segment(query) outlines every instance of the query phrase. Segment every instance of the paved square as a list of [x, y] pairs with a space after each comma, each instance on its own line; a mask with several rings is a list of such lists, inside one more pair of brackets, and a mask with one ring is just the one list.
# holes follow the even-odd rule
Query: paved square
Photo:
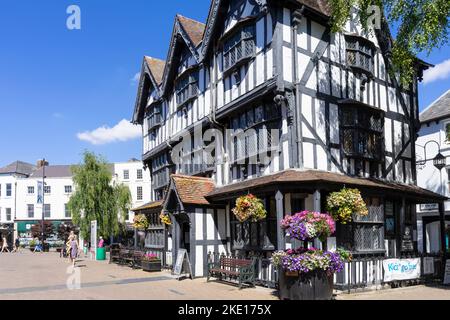
[[113, 300], [119, 299], [144, 300], [278, 300], [273, 290], [260, 287], [240, 290], [236, 287], [216, 282], [206, 283], [206, 279], [185, 280], [179, 281], [173, 278], [169, 272], [150, 273], [104, 262], [98, 262], [87, 259], [80, 259], [78, 263], [81, 281], [81, 289], [70, 290], [67, 286], [67, 281], [71, 278], [70, 269], [70, 264], [56, 253], [32, 253], [24, 249], [19, 254], [0, 254], [0, 300], [17, 299], [25, 299], [40, 300], [44, 299], [57, 300], [96, 300], [100, 299]]

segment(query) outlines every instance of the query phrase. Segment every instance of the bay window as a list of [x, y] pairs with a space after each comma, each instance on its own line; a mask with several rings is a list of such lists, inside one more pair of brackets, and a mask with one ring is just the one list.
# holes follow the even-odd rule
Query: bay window
[[236, 32], [231, 36], [224, 42], [223, 55], [223, 63], [225, 72], [240, 64], [248, 59], [253, 57], [255, 53], [255, 25], [240, 27], [237, 32]]
[[358, 71], [361, 71], [370, 75], [373, 75], [374, 71], [374, 55], [375, 47], [371, 41], [363, 37], [356, 35], [346, 35], [346, 50], [347, 64], [350, 68], [355, 69]]
[[176, 87], [176, 93], [177, 105], [179, 108], [183, 106], [190, 101], [197, 97], [199, 89], [198, 88], [198, 83], [199, 75], [197, 70], [193, 70], [188, 72], [179, 79], [177, 80]]

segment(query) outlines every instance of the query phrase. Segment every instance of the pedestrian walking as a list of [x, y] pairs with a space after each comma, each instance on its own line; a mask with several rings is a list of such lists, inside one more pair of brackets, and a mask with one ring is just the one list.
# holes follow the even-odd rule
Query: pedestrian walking
[[19, 252], [20, 246], [20, 242], [19, 238], [16, 238], [13, 251], [11, 252], [17, 253]]
[[3, 241], [1, 253], [7, 252], [9, 253], [10, 251], [8, 247], [8, 243], [6, 238], [7, 237], [3, 236]]
[[77, 237], [75, 234], [70, 243], [70, 256], [71, 262], [73, 266], [74, 267], [75, 267], [76, 259], [78, 255], [78, 244]]

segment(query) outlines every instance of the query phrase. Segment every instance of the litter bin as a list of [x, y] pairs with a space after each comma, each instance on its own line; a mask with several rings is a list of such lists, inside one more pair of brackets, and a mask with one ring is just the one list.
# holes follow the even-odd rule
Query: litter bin
[[96, 256], [96, 260], [98, 261], [102, 261], [106, 260], [106, 248], [97, 248]]

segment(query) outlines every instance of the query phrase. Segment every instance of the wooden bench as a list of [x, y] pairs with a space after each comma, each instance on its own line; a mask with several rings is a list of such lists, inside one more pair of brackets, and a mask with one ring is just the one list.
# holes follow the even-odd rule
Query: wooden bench
[[131, 266], [133, 266], [134, 263], [133, 250], [121, 249], [119, 255], [119, 263], [121, 264], [125, 264]]
[[120, 251], [121, 249], [119, 245], [111, 245], [110, 250], [110, 260], [109, 262], [110, 264], [116, 262], [116, 263], [120, 263]]
[[229, 257], [221, 256], [218, 262], [208, 263], [208, 272], [207, 281], [208, 283], [211, 277], [221, 280], [224, 278], [233, 280], [237, 280], [239, 284], [239, 289], [242, 289], [243, 284], [249, 284], [252, 286], [254, 286], [256, 276], [255, 271], [256, 259], [249, 260], [247, 259], [241, 259]]
[[133, 254], [133, 263], [132, 267], [135, 268], [141, 268], [142, 266], [141, 262], [144, 255], [144, 252], [140, 251], [134, 251]]

